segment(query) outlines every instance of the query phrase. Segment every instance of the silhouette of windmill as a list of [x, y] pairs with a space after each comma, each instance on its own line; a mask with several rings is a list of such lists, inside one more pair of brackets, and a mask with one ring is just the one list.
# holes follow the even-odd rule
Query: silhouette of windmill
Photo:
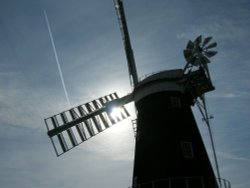
[[[151, 75], [140, 81], [138, 78], [135, 61], [128, 31], [122, 0], [114, 0], [115, 6], [126, 54], [129, 76], [132, 89], [131, 93], [120, 98], [114, 93], [99, 98], [90, 102], [78, 106], [45, 119], [45, 123], [48, 130], [48, 134], [58, 157], [83, 142], [105, 130], [114, 124], [130, 116], [124, 105], [134, 101], [137, 114], [137, 120], [132, 122], [136, 127], [136, 139], [133, 178], [132, 187], [145, 188], [163, 188], [195, 187], [210, 188], [221, 187], [223, 182], [224, 187], [230, 187], [230, 183], [226, 180], [220, 178], [219, 170], [213, 143], [212, 143], [216, 165], [217, 174], [219, 181], [216, 178], [192, 112], [191, 106], [197, 104], [197, 105], [210, 131], [209, 116], [206, 108], [205, 93], [215, 89], [211, 81], [208, 67], [209, 59], [218, 52], [209, 49], [217, 46], [217, 42], [211, 43], [212, 37], [208, 37], [203, 40], [201, 36], [197, 37], [194, 41], [189, 41], [184, 52], [184, 56], [187, 62], [184, 69], [166, 70]], [[111, 115], [112, 108], [120, 108], [120, 114], [115, 117]]]

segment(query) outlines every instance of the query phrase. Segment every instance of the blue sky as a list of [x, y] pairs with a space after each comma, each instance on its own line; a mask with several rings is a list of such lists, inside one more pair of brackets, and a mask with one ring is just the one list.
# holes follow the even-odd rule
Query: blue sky
[[[0, 181], [1, 187], [15, 188], [16, 187], [59, 188], [82, 187], [124, 188], [131, 185], [133, 162], [134, 140], [130, 119], [116, 125], [62, 156], [57, 158], [47, 136], [43, 119], [68, 108], [49, 37], [43, 12], [43, 8], [47, 11], [57, 51], [70, 101], [73, 106], [87, 102], [115, 91], [121, 96], [131, 91], [128, 76], [124, 51], [117, 20], [112, 0], [76, 0], [72, 1], [60, 0], [1, 0], [0, 13], [0, 159]], [[193, 39], [201, 34], [205, 36], [213, 36], [218, 43], [218, 55], [213, 58], [210, 67], [211, 74], [216, 90], [207, 95], [209, 111], [214, 117], [212, 125], [220, 168], [221, 176], [231, 181], [232, 187], [241, 188], [250, 186], [250, 151], [249, 147], [250, 141], [249, 109], [250, 101], [250, 76], [250, 33], [250, 2], [246, 0], [198, 1], [183, 0], [177, 1], [155, 0], [157, 1], [144, 0], [138, 1], [124, 0], [128, 24], [135, 56], [139, 77], [152, 72], [168, 69], [183, 68], [185, 63], [182, 53], [188, 40]], [[209, 143], [207, 130], [196, 108], [194, 112], [209, 153], [211, 154], [211, 147]], [[129, 105], [131, 112], [133, 105]]]

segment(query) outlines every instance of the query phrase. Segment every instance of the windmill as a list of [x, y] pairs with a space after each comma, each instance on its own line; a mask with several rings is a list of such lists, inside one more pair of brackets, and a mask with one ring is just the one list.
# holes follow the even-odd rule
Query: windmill
[[[132, 122], [136, 127], [134, 168], [133, 175], [132, 187], [149, 188], [154, 188], [200, 187], [204, 188], [211, 187], [218, 187], [218, 184], [191, 109], [191, 106], [196, 104], [201, 112], [207, 125], [209, 125], [209, 116], [206, 109], [205, 97], [205, 93], [214, 90], [211, 80], [208, 67], [209, 59], [218, 52], [209, 49], [216, 47], [217, 43], [210, 43], [212, 37], [206, 37], [203, 42], [201, 35], [193, 41], [189, 41], [184, 53], [187, 63], [184, 69], [166, 70], [151, 75], [142, 80], [138, 79], [135, 61], [128, 31], [122, 0], [114, 0], [114, 3], [118, 19], [126, 54], [129, 76], [132, 89], [131, 93], [120, 98], [116, 93], [112, 93], [89, 102], [70, 109], [45, 119], [45, 123], [48, 130], [48, 135], [51, 140], [57, 156], [61, 155], [85, 141], [96, 135], [129, 116], [128, 112], [124, 105], [134, 101], [137, 114], [137, 120]], [[115, 117], [111, 115], [112, 108], [120, 108], [120, 114]], [[230, 187], [229, 181], [223, 180], [225, 187]], [[219, 187], [221, 183], [219, 180]]]

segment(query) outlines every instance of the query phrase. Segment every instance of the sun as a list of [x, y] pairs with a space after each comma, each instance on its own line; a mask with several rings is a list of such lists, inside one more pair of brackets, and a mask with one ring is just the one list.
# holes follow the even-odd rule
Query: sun
[[114, 107], [114, 109], [113, 107], [110, 113], [110, 115], [113, 119], [117, 120], [115, 119], [122, 119], [122, 109], [118, 107]]

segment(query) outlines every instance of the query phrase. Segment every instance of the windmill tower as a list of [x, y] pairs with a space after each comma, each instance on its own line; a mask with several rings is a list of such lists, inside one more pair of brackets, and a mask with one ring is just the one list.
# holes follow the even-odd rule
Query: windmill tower
[[[168, 70], [159, 72], [139, 81], [125, 16], [122, 0], [114, 0], [114, 2], [125, 49], [132, 92], [124, 97], [119, 98], [115, 92], [79, 106], [78, 106], [45, 119], [45, 123], [48, 130], [48, 135], [51, 140], [57, 156], [61, 155], [80, 144], [110, 127], [114, 124], [128, 117], [129, 113], [124, 106], [128, 103], [134, 101], [137, 113], [136, 130], [136, 139], [132, 188], [170, 188], [189, 187], [215, 188], [221, 186], [221, 181], [217, 181], [190, 106], [197, 104], [209, 128], [209, 117], [206, 108], [205, 97], [205, 93], [214, 90], [210, 77], [209, 70], [207, 65], [210, 61], [209, 58], [215, 55], [217, 51], [211, 51], [210, 48], [216, 47], [217, 43], [210, 43], [212, 37], [206, 37], [203, 42], [201, 35], [193, 41], [189, 41], [184, 53], [187, 63], [184, 69]], [[112, 108], [120, 108], [120, 114], [115, 117], [111, 115]], [[230, 187], [229, 181], [223, 180], [224, 187]], [[218, 170], [217, 177], [220, 178]], [[216, 169], [218, 167], [216, 159]]]

